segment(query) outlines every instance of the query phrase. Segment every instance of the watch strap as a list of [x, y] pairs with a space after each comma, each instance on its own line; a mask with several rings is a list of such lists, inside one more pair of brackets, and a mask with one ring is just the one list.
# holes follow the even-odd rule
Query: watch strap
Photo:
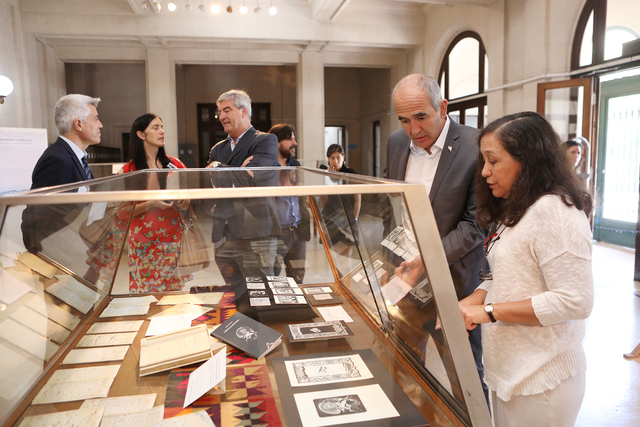
[[491, 303], [485, 305], [485, 311], [490, 319], [491, 322], [494, 323], [497, 321], [493, 314], [493, 307]]

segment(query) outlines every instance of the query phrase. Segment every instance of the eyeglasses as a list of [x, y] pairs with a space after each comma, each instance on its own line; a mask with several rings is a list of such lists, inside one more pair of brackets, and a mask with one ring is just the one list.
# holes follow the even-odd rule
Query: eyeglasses
[[[497, 231], [485, 239], [484, 245], [485, 257], [485, 263], [488, 268], [488, 256], [495, 243], [499, 240], [501, 235], [505, 228], [504, 226], [499, 232]], [[479, 271], [479, 278], [484, 281], [493, 279], [491, 270], [485, 273], [484, 268]]]

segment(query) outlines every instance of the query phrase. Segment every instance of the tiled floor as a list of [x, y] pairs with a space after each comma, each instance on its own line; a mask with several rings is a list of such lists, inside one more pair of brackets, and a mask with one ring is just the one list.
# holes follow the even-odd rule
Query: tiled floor
[[635, 427], [640, 425], [640, 359], [630, 361], [623, 359], [623, 354], [631, 352], [640, 342], [640, 297], [634, 295], [633, 271], [634, 267], [634, 253], [598, 244], [593, 245], [593, 264], [595, 295], [595, 302], [592, 314], [587, 321], [587, 330], [584, 345], [588, 360], [586, 393], [576, 427], [604, 426], [621, 427]]

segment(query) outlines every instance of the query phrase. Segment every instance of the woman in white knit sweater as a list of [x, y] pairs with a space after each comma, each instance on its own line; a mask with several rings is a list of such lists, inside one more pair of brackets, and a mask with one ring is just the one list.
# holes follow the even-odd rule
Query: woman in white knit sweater
[[588, 217], [592, 208], [592, 201], [578, 177], [571, 170], [562, 142], [549, 123], [537, 113], [525, 112], [503, 117], [490, 124], [480, 133], [480, 151], [483, 161], [478, 165], [477, 212], [478, 220], [482, 225], [495, 224], [495, 233], [484, 243], [491, 271], [473, 294], [459, 302], [467, 329], [473, 329], [481, 324], [486, 383], [491, 392], [495, 426], [574, 426], [585, 391], [586, 357], [581, 343], [584, 336], [584, 319], [589, 316], [593, 305], [593, 290], [591, 260], [591, 235]]

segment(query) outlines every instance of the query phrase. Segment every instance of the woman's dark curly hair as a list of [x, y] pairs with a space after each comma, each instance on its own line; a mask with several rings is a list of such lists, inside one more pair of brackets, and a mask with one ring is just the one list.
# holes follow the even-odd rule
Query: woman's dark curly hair
[[499, 222], [510, 227], [517, 224], [531, 205], [544, 195], [553, 194], [560, 196], [567, 206], [573, 206], [590, 216], [592, 211], [592, 199], [579, 177], [572, 169], [569, 163], [564, 144], [547, 120], [536, 112], [522, 112], [503, 117], [491, 123], [481, 131], [478, 140], [478, 146], [485, 135], [494, 134], [501, 142], [506, 151], [520, 164], [520, 170], [507, 199], [494, 197], [482, 174], [484, 163], [481, 152], [476, 171], [476, 189], [477, 209], [476, 214], [479, 224], [486, 226], [494, 222]]
[[[130, 132], [130, 139], [129, 146], [130, 158], [134, 164], [137, 171], [149, 168], [148, 167], [147, 158], [143, 140], [138, 137], [137, 132], [140, 131], [144, 132], [156, 117], [161, 118], [153, 113], [147, 113], [135, 119]], [[163, 168], [166, 168], [170, 161], [165, 151], [164, 147], [159, 147], [157, 154], [157, 159], [152, 160], [160, 160]]]

